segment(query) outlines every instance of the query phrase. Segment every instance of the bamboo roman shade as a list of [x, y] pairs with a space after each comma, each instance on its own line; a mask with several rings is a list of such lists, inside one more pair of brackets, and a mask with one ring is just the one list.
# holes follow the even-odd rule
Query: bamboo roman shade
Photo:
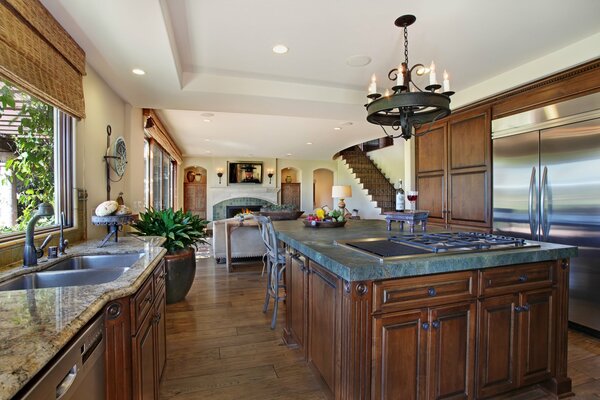
[[181, 151], [156, 113], [153, 109], [143, 109], [144, 121], [144, 126], [145, 130], [163, 149], [167, 151], [172, 158], [179, 164], [182, 164], [183, 158]]
[[85, 75], [85, 53], [38, 0], [0, 0], [0, 77], [8, 80], [38, 98], [78, 118], [85, 118], [83, 90], [83, 75]]

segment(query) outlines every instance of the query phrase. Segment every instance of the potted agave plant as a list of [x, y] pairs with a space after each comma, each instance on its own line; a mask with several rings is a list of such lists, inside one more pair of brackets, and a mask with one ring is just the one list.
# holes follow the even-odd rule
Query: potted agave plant
[[181, 210], [175, 211], [171, 208], [160, 210], [149, 208], [146, 212], [140, 213], [138, 221], [132, 225], [137, 231], [132, 233], [142, 236], [163, 236], [166, 240], [163, 245], [168, 251], [164, 258], [166, 271], [166, 303], [171, 304], [183, 300], [191, 288], [195, 275], [196, 268], [194, 247], [199, 243], [205, 243], [205, 228], [208, 222], [188, 212]]

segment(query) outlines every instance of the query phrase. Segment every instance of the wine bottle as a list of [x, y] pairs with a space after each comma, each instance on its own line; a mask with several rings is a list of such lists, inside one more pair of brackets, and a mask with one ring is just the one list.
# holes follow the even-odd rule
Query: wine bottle
[[396, 211], [399, 212], [403, 212], [405, 208], [405, 193], [403, 188], [402, 179], [399, 179], [398, 185], [396, 189]]

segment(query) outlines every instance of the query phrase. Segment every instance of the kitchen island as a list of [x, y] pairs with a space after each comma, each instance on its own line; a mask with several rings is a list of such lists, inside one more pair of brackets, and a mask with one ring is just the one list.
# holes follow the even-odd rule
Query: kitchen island
[[[8, 291], [0, 291], [0, 399], [11, 399], [25, 386], [30, 384], [37, 376], [86, 325], [95, 317], [104, 312], [107, 316], [106, 340], [113, 356], [124, 356], [117, 352], [124, 347], [110, 342], [112, 336], [108, 331], [111, 326], [110, 312], [116, 308], [110, 308], [111, 303], [127, 300], [145, 287], [163, 265], [160, 261], [166, 252], [165, 248], [148, 246], [137, 238], [120, 238], [119, 243], [109, 242], [104, 248], [98, 248], [96, 240], [77, 244], [67, 249], [67, 255], [54, 260], [41, 259], [38, 266], [25, 269], [21, 267], [12, 269], [0, 274], [0, 282], [27, 273], [41, 271], [64, 259], [79, 255], [140, 253], [140, 258], [116, 280], [105, 284]], [[158, 246], [165, 240], [161, 238], [154, 243]], [[107, 364], [113, 362], [107, 354]], [[131, 389], [121, 380], [121, 385]], [[129, 316], [128, 311], [120, 314]], [[114, 371], [116, 375], [123, 371]]]
[[[384, 221], [350, 220], [344, 228], [324, 229], [304, 227], [301, 221], [275, 221], [279, 239], [288, 247], [286, 274], [287, 301], [284, 339], [288, 345], [300, 348], [310, 366], [321, 378], [336, 399], [395, 399], [484, 398], [541, 383], [551, 392], [561, 396], [571, 393], [571, 381], [567, 376], [567, 320], [569, 259], [578, 253], [574, 247], [532, 242], [539, 246], [454, 254], [423, 254], [386, 261], [336, 244], [347, 240], [389, 236]], [[429, 233], [440, 229], [429, 227]]]

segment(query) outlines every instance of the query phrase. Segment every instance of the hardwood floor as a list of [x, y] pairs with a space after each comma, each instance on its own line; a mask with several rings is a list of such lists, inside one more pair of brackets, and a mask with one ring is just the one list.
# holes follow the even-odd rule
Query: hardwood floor
[[[286, 306], [280, 307], [277, 328], [272, 332], [269, 327], [273, 302], [266, 315], [261, 312], [265, 291], [265, 277], [260, 277], [261, 263], [235, 264], [233, 274], [226, 273], [224, 265], [217, 265], [213, 258], [199, 260], [194, 286], [185, 301], [167, 306], [167, 365], [160, 388], [161, 400], [223, 400], [227, 399], [262, 400], [305, 400], [328, 399], [319, 381], [314, 377], [298, 351], [292, 350], [283, 345], [281, 336]], [[600, 400], [600, 340], [571, 330], [569, 334], [569, 374], [573, 380], [575, 400]], [[494, 399], [541, 400], [554, 398], [539, 388], [535, 387], [525, 392], [509, 396], [502, 396]]]

